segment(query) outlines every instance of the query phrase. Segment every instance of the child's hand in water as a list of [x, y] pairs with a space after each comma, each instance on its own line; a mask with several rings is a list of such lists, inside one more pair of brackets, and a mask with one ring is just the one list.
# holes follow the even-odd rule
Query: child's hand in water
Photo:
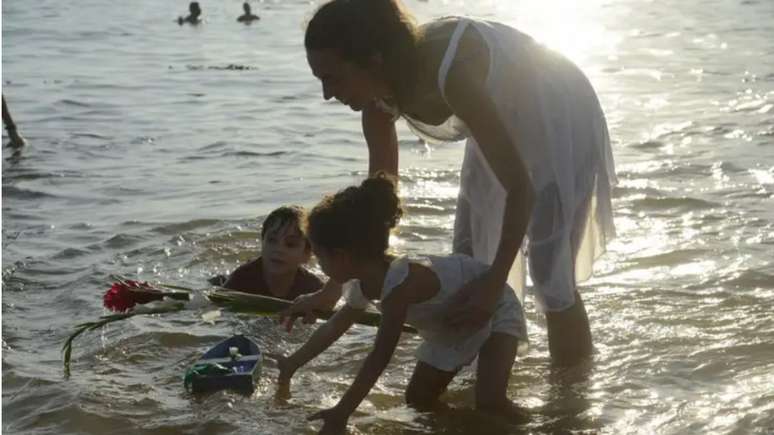
[[314, 420], [323, 420], [323, 425], [318, 434], [321, 435], [338, 435], [344, 433], [349, 415], [338, 407], [335, 407], [323, 410], [309, 416], [307, 420], [311, 421]]
[[291, 332], [296, 319], [299, 317], [303, 317], [303, 323], [310, 324], [314, 323], [317, 318], [314, 313], [314, 310], [318, 309], [321, 304], [318, 294], [316, 293], [301, 295], [295, 298], [292, 305], [288, 308], [279, 313], [279, 323], [283, 325], [287, 332]]

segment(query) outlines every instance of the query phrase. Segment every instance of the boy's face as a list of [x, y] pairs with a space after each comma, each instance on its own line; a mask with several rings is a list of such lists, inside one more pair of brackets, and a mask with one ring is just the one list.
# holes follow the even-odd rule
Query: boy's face
[[297, 225], [292, 223], [288, 223], [282, 226], [279, 224], [267, 230], [265, 235], [262, 240], [262, 258], [264, 271], [270, 274], [281, 274], [290, 273], [296, 271], [298, 267], [309, 260], [310, 253], [306, 243], [306, 239], [304, 235], [299, 229]]
[[338, 250], [331, 250], [316, 244], [312, 241], [312, 250], [316, 257], [321, 268], [325, 274], [336, 282], [343, 283], [352, 278], [350, 273], [351, 267], [351, 262], [348, 256], [344, 253]]

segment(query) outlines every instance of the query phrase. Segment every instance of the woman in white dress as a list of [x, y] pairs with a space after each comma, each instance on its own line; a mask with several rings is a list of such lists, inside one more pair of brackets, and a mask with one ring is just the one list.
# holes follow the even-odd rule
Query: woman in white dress
[[[398, 147], [395, 122], [402, 117], [419, 136], [435, 141], [467, 140], [457, 204], [453, 244], [455, 252], [466, 253], [490, 265], [489, 270], [459, 293], [455, 310], [448, 320], [450, 327], [480, 324], [491, 316], [506, 281], [523, 293], [526, 269], [521, 251], [526, 253], [536, 301], [546, 315], [550, 352], [554, 363], [572, 364], [590, 355], [592, 347], [588, 317], [575, 283], [588, 277], [594, 259], [604, 251], [606, 241], [614, 235], [610, 196], [615, 177], [606, 123], [597, 96], [585, 75], [569, 60], [539, 44], [525, 34], [502, 24], [452, 16], [419, 26], [398, 0], [333, 0], [321, 6], [308, 24], [305, 36], [307, 58], [313, 74], [321, 81], [324, 99], [335, 98], [362, 114], [362, 126], [369, 152], [369, 172], [398, 173]], [[288, 314], [308, 312], [311, 307], [337, 296], [330, 285], [325, 292], [299, 300]]]

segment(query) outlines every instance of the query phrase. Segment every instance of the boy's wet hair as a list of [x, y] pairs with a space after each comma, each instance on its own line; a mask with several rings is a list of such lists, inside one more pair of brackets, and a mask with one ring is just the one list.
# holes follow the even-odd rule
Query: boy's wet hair
[[[283, 206], [274, 210], [267, 216], [262, 225], [261, 232], [261, 239], [265, 238], [268, 233], [284, 228], [288, 225], [292, 225], [299, 229], [305, 238], [304, 230], [306, 223], [306, 211], [303, 207], [292, 205], [294, 206]], [[309, 241], [307, 240], [307, 246], [309, 246]]]
[[390, 231], [396, 226], [403, 213], [403, 209], [397, 193], [396, 179], [382, 171], [363, 181], [360, 186], [352, 186], [326, 197], [312, 209], [308, 218], [308, 237], [317, 244], [328, 249], [343, 249], [360, 258], [377, 258], [384, 255], [388, 247]]

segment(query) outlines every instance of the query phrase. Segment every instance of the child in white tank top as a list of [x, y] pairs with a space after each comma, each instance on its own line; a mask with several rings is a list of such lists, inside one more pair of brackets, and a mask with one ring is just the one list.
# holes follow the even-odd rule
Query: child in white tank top
[[412, 259], [387, 254], [389, 234], [402, 214], [394, 182], [381, 172], [356, 187], [351, 187], [327, 197], [310, 212], [308, 234], [315, 254], [324, 272], [337, 282], [345, 282], [345, 305], [320, 327], [304, 345], [290, 356], [279, 360], [281, 388], [289, 389], [289, 382], [295, 371], [334, 343], [372, 302], [383, 314], [373, 347], [352, 384], [335, 407], [318, 412], [309, 418], [324, 420], [323, 433], [343, 431], [348, 418], [366, 396], [387, 365], [397, 345], [404, 322], [415, 327], [424, 340], [417, 350], [418, 361], [406, 392], [407, 403], [422, 410], [432, 409], [458, 371], [478, 357], [476, 393], [476, 408], [521, 420], [523, 415], [506, 396], [509, 377], [519, 343], [527, 341], [522, 308], [511, 287], [505, 286], [492, 316], [486, 324], [476, 329], [450, 328], [446, 320], [453, 297], [462, 286], [488, 270], [486, 265], [465, 255], [434, 256]]

